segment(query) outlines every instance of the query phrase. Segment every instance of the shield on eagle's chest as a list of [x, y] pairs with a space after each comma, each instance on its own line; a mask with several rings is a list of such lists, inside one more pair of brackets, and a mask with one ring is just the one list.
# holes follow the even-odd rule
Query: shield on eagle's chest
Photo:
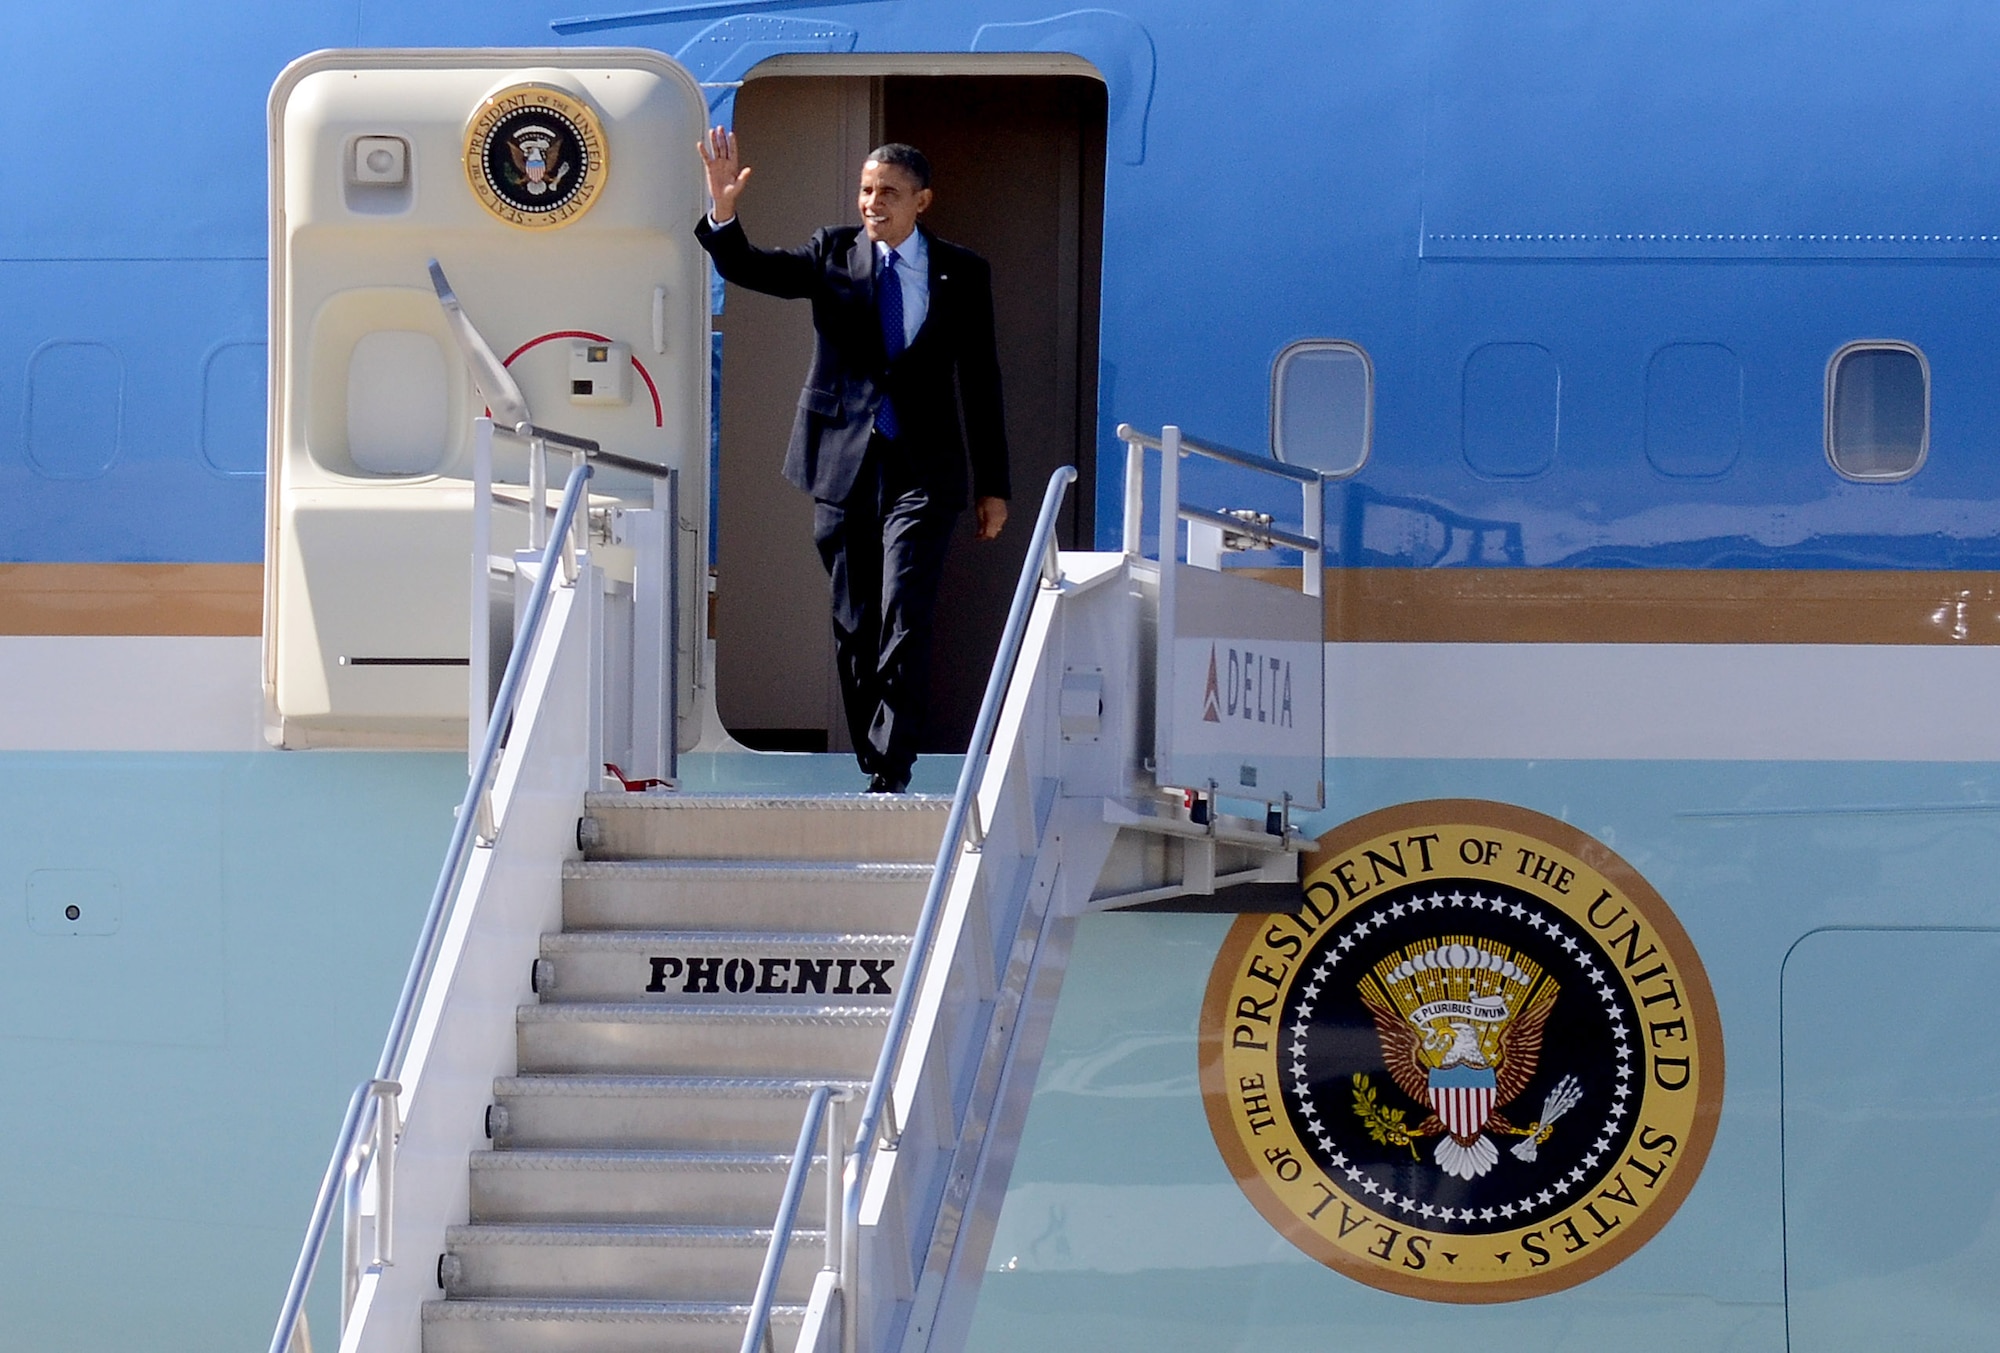
[[1432, 1108], [1454, 1137], [1469, 1139], [1479, 1134], [1494, 1106], [1497, 1078], [1494, 1069], [1460, 1066], [1430, 1070], [1428, 1080], [1429, 1097]]

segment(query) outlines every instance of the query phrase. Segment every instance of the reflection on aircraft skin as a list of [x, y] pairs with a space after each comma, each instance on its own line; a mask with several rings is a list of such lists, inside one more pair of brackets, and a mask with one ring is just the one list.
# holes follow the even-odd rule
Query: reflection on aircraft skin
[[[1185, 1036], [1135, 1035], [1121, 1037], [1085, 1056], [1045, 1063], [1037, 1093], [1060, 1092], [1116, 1099], [1181, 1098], [1198, 1092], [1198, 1080], [1194, 1068], [1195, 1033], [1191, 1029]], [[1145, 1065], [1134, 1065], [1133, 1060], [1149, 1053], [1158, 1053]], [[1168, 1065], [1176, 1068], [1173, 1074], [1154, 1074]]]

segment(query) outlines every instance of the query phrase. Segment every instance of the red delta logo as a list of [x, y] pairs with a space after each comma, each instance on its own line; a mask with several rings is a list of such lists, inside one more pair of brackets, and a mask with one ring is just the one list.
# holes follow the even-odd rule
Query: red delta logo
[[1284, 728], [1294, 727], [1293, 677], [1291, 660], [1249, 649], [1226, 648], [1212, 642], [1203, 701], [1203, 721], [1211, 723], [1249, 722]]

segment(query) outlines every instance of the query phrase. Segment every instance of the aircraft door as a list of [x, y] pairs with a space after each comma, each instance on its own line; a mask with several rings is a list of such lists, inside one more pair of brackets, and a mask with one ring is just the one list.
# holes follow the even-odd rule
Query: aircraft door
[[[698, 86], [681, 67], [652, 50], [327, 51], [303, 58], [283, 72], [271, 96], [271, 371], [264, 670], [268, 737], [280, 746], [453, 746], [466, 738], [471, 590], [472, 421], [483, 408], [429, 280], [427, 262], [439, 260], [471, 321], [506, 363], [538, 425], [598, 442], [606, 451], [679, 471], [682, 504], [707, 501], [708, 304], [705, 264], [690, 230], [706, 199], [694, 147], [706, 117]], [[701, 651], [705, 515], [683, 509], [674, 537], [683, 631], [674, 638], [682, 747], [703, 735]], [[503, 437], [496, 444], [492, 559], [503, 562], [528, 541], [528, 450]], [[654, 506], [658, 480], [603, 467], [591, 482], [593, 505]], [[614, 578], [632, 562], [607, 545], [600, 560]]]
[[[997, 543], [975, 542], [971, 512], [962, 513], [941, 579], [924, 752], [962, 752], [972, 730], [1043, 488], [1057, 465], [1073, 465], [1085, 476], [1070, 498], [1058, 539], [1065, 548], [1088, 545], [1097, 423], [1097, 340], [1106, 102], [1102, 81], [1080, 73], [1012, 73], [991, 64], [964, 64], [965, 75], [930, 73], [951, 61], [933, 54], [914, 59], [926, 74], [869, 74], [870, 66], [899, 65], [894, 55], [864, 54], [851, 58], [777, 58], [754, 67], [734, 102], [734, 125], [756, 174], [741, 209], [746, 228], [759, 245], [795, 246], [823, 224], [855, 221], [857, 171], [868, 150], [890, 139], [916, 143], [932, 161], [938, 197], [926, 220], [940, 236], [974, 249], [991, 263], [1017, 516]], [[811, 314], [801, 305], [732, 287], [716, 324], [722, 343], [716, 646], [718, 708], [732, 734], [759, 750], [848, 751], [833, 668], [825, 572], [811, 541], [812, 504], [777, 472], [813, 344]]]

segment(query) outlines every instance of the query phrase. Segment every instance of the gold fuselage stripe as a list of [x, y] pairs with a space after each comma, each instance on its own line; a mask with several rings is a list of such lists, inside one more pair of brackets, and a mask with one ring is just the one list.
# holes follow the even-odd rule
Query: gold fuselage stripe
[[[1331, 569], [1325, 577], [1327, 635], [1334, 642], [1610, 643], [2000, 645], [2000, 573], [1923, 571], [1504, 569]], [[261, 627], [263, 568], [258, 563], [0, 563], [0, 635], [256, 635]], [[1253, 575], [1296, 588], [1297, 570], [1252, 570]]]
[[255, 636], [261, 632], [263, 600], [262, 564], [0, 563], [0, 635], [136, 635]]

